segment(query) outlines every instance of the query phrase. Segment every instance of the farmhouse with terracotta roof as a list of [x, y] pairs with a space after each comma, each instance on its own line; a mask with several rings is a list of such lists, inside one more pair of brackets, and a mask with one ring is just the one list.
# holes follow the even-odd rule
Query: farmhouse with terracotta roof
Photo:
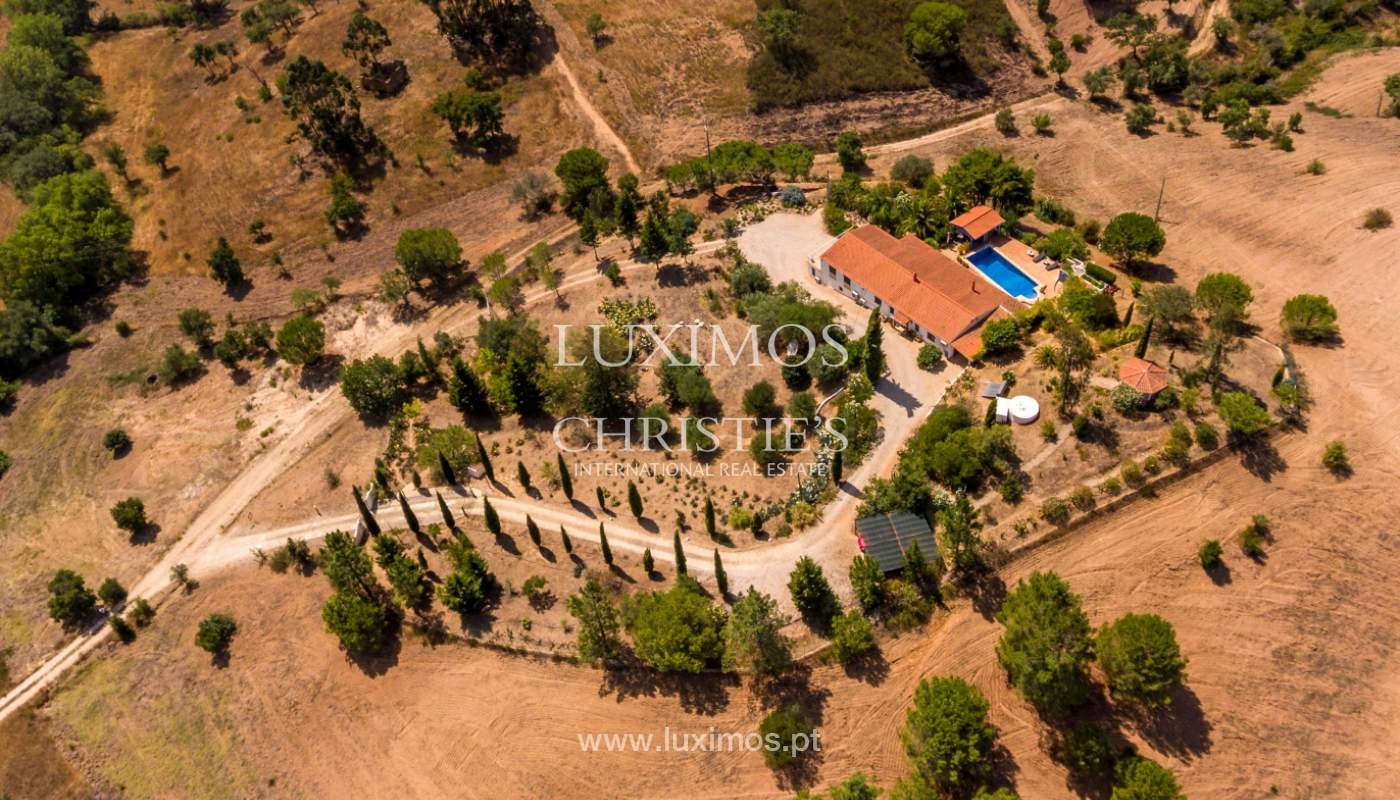
[[950, 225], [967, 240], [974, 244], [981, 241], [1004, 224], [1004, 220], [996, 210], [987, 205], [978, 205], [951, 220]]
[[1016, 301], [974, 272], [964, 268], [912, 234], [897, 239], [876, 225], [863, 225], [844, 234], [823, 253], [811, 267], [815, 280], [850, 296], [865, 307], [879, 308], [882, 315], [904, 330], [939, 347], [949, 359], [956, 353], [969, 360], [980, 348], [980, 326], [992, 316], [1017, 307]]

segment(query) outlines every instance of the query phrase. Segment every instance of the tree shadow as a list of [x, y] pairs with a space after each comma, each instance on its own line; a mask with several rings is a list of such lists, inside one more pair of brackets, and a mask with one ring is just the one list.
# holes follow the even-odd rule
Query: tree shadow
[[650, 533], [657, 534], [659, 533], [659, 526], [656, 521], [649, 517], [644, 516], [636, 519], [636, 522], [638, 526]]
[[986, 620], [993, 620], [1005, 601], [1007, 594], [1007, 587], [1003, 578], [995, 571], [983, 566], [972, 571], [960, 581], [960, 586], [968, 597], [975, 611]]
[[657, 672], [639, 661], [629, 653], [617, 664], [604, 669], [603, 680], [599, 687], [599, 697], [614, 695], [618, 703], [638, 697], [673, 697], [686, 713], [708, 716], [713, 716], [727, 709], [730, 703], [730, 689], [739, 687], [738, 676], [714, 671], [695, 675]]
[[1209, 752], [1213, 744], [1213, 726], [1206, 717], [1198, 697], [1188, 685], [1180, 684], [1172, 691], [1169, 705], [1152, 713], [1141, 713], [1130, 717], [1136, 731], [1156, 750], [1184, 762], [1191, 762]]
[[1275, 446], [1268, 439], [1262, 438], [1243, 440], [1236, 437], [1228, 445], [1239, 455], [1241, 465], [1254, 476], [1266, 482], [1270, 482], [1275, 474], [1285, 471], [1288, 466]]
[[537, 549], [543, 559], [551, 563], [557, 563], [557, 556], [553, 550], [547, 546], [541, 544]]
[[591, 518], [596, 518], [596, 516], [590, 507], [581, 501], [576, 499], [569, 500], [569, 505], [576, 511], [584, 516]]
[[1214, 566], [1205, 569], [1206, 574], [1216, 586], [1224, 586], [1232, 583], [1232, 574], [1228, 565], [1222, 560]]
[[890, 672], [890, 664], [878, 648], [860, 655], [843, 664], [843, 670], [846, 676], [873, 686], [881, 685], [888, 677]]
[[303, 366], [298, 382], [299, 386], [309, 391], [318, 392], [323, 391], [335, 385], [338, 382], [345, 356], [335, 353], [323, 355], [314, 362]]
[[374, 653], [357, 654], [347, 653], [345, 658], [354, 665], [367, 677], [379, 677], [387, 673], [390, 669], [398, 664], [402, 643], [401, 622], [380, 650]]
[[397, 59], [390, 61], [377, 63], [367, 72], [361, 75], [360, 87], [381, 100], [400, 94], [411, 80], [407, 65], [402, 59]]
[[521, 552], [513, 537], [503, 532], [495, 535], [495, 543], [508, 553], [514, 556], [520, 556]]
[[131, 533], [129, 537], [130, 544], [135, 545], [148, 545], [154, 542], [162, 528], [158, 523], [153, 522], [149, 522], [138, 530]]

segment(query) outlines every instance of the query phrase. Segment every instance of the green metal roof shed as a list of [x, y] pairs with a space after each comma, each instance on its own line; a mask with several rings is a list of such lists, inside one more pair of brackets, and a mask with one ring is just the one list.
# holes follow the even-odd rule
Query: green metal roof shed
[[938, 548], [929, 525], [922, 517], [906, 512], [878, 514], [859, 518], [854, 523], [860, 549], [866, 554], [874, 557], [883, 571], [889, 573], [903, 569], [905, 565], [904, 553], [916, 541], [925, 558], [931, 560], [938, 558]]

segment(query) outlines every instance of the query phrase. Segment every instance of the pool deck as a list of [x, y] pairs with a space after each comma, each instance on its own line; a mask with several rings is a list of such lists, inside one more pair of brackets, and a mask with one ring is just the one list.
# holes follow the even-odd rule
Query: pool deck
[[[1031, 248], [1018, 240], [1007, 237], [999, 233], [994, 233], [968, 253], [974, 252], [988, 246], [996, 248], [999, 253], [1039, 285], [1039, 297], [1057, 297], [1063, 285], [1055, 282], [1060, 269], [1046, 269], [1046, 261], [1036, 262], [1026, 252]], [[955, 250], [943, 249], [942, 253], [966, 268], [970, 268], [959, 256]]]

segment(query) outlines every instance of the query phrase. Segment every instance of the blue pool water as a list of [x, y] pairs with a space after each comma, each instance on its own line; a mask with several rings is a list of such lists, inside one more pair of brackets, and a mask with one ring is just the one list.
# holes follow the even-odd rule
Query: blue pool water
[[1028, 301], [1035, 301], [1038, 284], [993, 247], [986, 247], [966, 257], [968, 261], [974, 265], [985, 277], [1011, 296]]

